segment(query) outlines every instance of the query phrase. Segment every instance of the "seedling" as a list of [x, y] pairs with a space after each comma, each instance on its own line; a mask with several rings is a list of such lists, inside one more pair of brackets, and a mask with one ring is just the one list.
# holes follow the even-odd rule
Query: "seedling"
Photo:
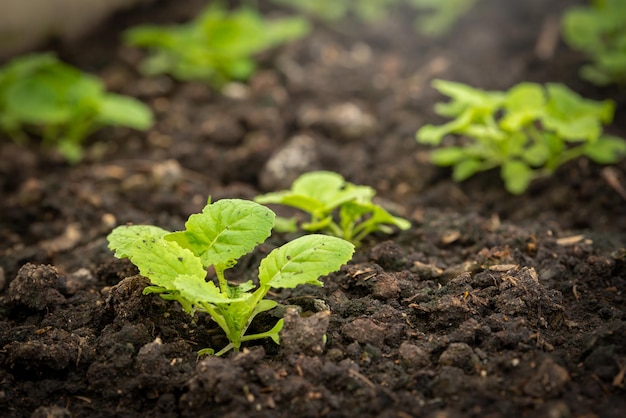
[[429, 13], [420, 13], [415, 22], [415, 27], [418, 32], [430, 36], [440, 36], [446, 33], [454, 24], [457, 20], [471, 9], [477, 0], [407, 0], [412, 6], [419, 10], [427, 10]]
[[415, 28], [419, 33], [430, 36], [441, 36], [464, 14], [471, 9], [477, 0], [349, 0], [271, 0], [276, 3], [291, 7], [305, 14], [327, 21], [333, 21], [344, 19], [349, 16], [354, 16], [362, 21], [369, 22], [380, 20], [388, 16], [390, 9], [398, 5], [407, 4], [418, 11], [418, 15], [415, 21]]
[[626, 2], [622, 0], [593, 0], [588, 7], [578, 6], [569, 8], [564, 15], [562, 22], [562, 33], [565, 41], [573, 48], [583, 52], [591, 59], [592, 63], [581, 68], [580, 73], [581, 77], [597, 85], [606, 85], [614, 83], [626, 86]]
[[[354, 249], [351, 243], [338, 238], [321, 235], [303, 236], [271, 251], [260, 263], [257, 289], [251, 280], [240, 284], [231, 284], [225, 277], [225, 271], [234, 266], [239, 258], [250, 252], [270, 235], [275, 216], [270, 209], [251, 201], [232, 199], [224, 199], [207, 205], [200, 214], [191, 215], [185, 225], [186, 230], [178, 232], [170, 232], [155, 226], [142, 225], [117, 227], [108, 235], [109, 247], [118, 258], [127, 258], [139, 268], [140, 274], [148, 278], [152, 284], [144, 290], [144, 294], [158, 293], [164, 300], [177, 300], [185, 311], [192, 315], [196, 312], [207, 312], [225, 333], [230, 343], [215, 355], [222, 355], [231, 349], [238, 351], [242, 342], [270, 337], [277, 345], [283, 324], [282, 318], [267, 332], [245, 335], [254, 317], [277, 306], [277, 301], [264, 299], [271, 288], [293, 288], [301, 284], [323, 285], [319, 277], [335, 271], [351, 259]], [[218, 285], [206, 279], [208, 266], [214, 267]], [[201, 354], [213, 354], [215, 350], [208, 348], [200, 351]]]
[[341, 19], [352, 13], [360, 19], [366, 21], [373, 21], [386, 16], [388, 8], [400, 0], [370, 0], [366, 1], [358, 0], [273, 0], [273, 2], [291, 7], [305, 13], [316, 17], [326, 21], [333, 21]]
[[253, 74], [256, 68], [253, 55], [286, 42], [297, 39], [307, 34], [310, 28], [306, 20], [299, 18], [286, 18], [267, 21], [258, 12], [250, 8], [242, 8], [236, 11], [228, 12], [218, 5], [211, 5], [195, 19], [189, 23], [171, 27], [143, 26], [131, 29], [125, 33], [126, 42], [132, 45], [150, 49], [150, 54], [141, 66], [141, 70], [148, 75], [167, 73], [180, 80], [196, 80], [203, 81], [219, 86], [231, 80], [245, 80]]
[[96, 130], [106, 125], [123, 126], [145, 131], [152, 125], [153, 117], [148, 107], [133, 98], [105, 92], [102, 82], [97, 78], [61, 62], [51, 54], [35, 54], [17, 58], [0, 68], [0, 128], [18, 143], [26, 142], [29, 130], [42, 136], [42, 145], [55, 147], [71, 163], [77, 163], [83, 156], [82, 144], [85, 138]]
[[[311, 232], [319, 231], [348, 240], [358, 245], [366, 235], [378, 231], [392, 233], [391, 224], [403, 230], [410, 228], [410, 224], [407, 220], [393, 216], [384, 209], [372, 202], [375, 192], [372, 187], [355, 185], [346, 181], [342, 176], [333, 172], [319, 171], [304, 174], [293, 182], [291, 190], [280, 191], [255, 197], [256, 202], [264, 204], [281, 204], [293, 207], [307, 212], [310, 216], [310, 221], [302, 224], [302, 229]], [[334, 220], [334, 213], [338, 211], [339, 221]]]
[[447, 103], [438, 103], [435, 108], [437, 114], [455, 119], [441, 126], [425, 125], [417, 133], [417, 140], [423, 144], [440, 145], [446, 135], [453, 134], [461, 137], [460, 145], [441, 148], [432, 152], [431, 157], [434, 164], [453, 167], [453, 177], [455, 181], [463, 181], [478, 172], [500, 167], [500, 174], [508, 191], [514, 194], [522, 194], [533, 179], [549, 175], [566, 162], [584, 155], [600, 164], [613, 164], [626, 155], [626, 140], [614, 136], [604, 135], [602, 125], [611, 123], [615, 107], [610, 100], [599, 102], [585, 99], [562, 84], [550, 83], [544, 86], [533, 83], [521, 83], [506, 92], [489, 92], [473, 88], [463, 84], [435, 79], [433, 86], [452, 100]]

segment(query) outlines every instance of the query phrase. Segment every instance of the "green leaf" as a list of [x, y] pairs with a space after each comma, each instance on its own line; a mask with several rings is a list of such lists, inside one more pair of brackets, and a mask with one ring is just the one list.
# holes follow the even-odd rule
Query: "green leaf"
[[178, 290], [175, 281], [179, 276], [205, 281], [206, 272], [200, 260], [190, 251], [180, 247], [177, 243], [162, 239], [168, 232], [158, 227], [139, 225], [135, 226], [118, 226], [108, 236], [109, 248], [115, 251], [115, 256], [119, 258], [128, 258], [139, 268], [140, 274], [150, 279], [152, 284], [171, 290]]
[[102, 99], [99, 109], [98, 120], [101, 124], [125, 126], [139, 130], [146, 130], [153, 124], [153, 115], [150, 109], [144, 104], [130, 97], [114, 94], [106, 94]]
[[533, 122], [543, 112], [546, 101], [543, 89], [541, 86], [535, 83], [520, 83], [508, 91], [506, 96], [505, 103], [506, 114], [499, 123], [501, 127], [510, 131], [516, 131], [521, 129], [528, 124]]
[[461, 147], [446, 147], [433, 150], [430, 154], [430, 158], [433, 163], [440, 166], [451, 166], [456, 164], [469, 156], [465, 148]]
[[227, 295], [222, 293], [213, 282], [207, 282], [204, 278], [197, 275], [179, 275], [174, 279], [173, 284], [174, 288], [179, 291], [184, 298], [196, 305], [201, 305], [201, 303], [210, 303], [214, 304], [239, 302], [247, 299], [252, 295], [248, 293], [242, 293], [237, 296], [232, 298]]
[[266, 258], [262, 260], [259, 269], [259, 278], [261, 286], [277, 288], [293, 288], [301, 284], [309, 284], [321, 286], [319, 277], [335, 271], [350, 260], [354, 251], [354, 245], [342, 239], [323, 235], [314, 234], [301, 237], [286, 244], [272, 251]]
[[479, 89], [474, 88], [462, 83], [453, 82], [444, 80], [437, 79], [432, 82], [433, 87], [441, 93], [450, 97], [454, 100], [474, 106], [492, 108], [494, 108], [500, 105], [504, 99], [504, 95], [498, 92], [489, 92]]
[[562, 84], [548, 83], [547, 90], [549, 99], [546, 108], [546, 112], [543, 116], [543, 122], [546, 128], [554, 130], [566, 140], [579, 141], [595, 141], [602, 132], [601, 123], [608, 123], [612, 120], [614, 111], [614, 104], [608, 100], [601, 102], [585, 99]]
[[466, 159], [454, 165], [453, 170], [453, 179], [458, 182], [463, 181], [477, 173], [477, 172], [482, 171], [482, 164], [480, 160], [474, 159]]
[[626, 156], [626, 140], [613, 136], [603, 136], [593, 143], [589, 143], [584, 146], [584, 154], [590, 158], [595, 162], [601, 164], [613, 164], [618, 162]]
[[550, 155], [550, 150], [548, 144], [545, 142], [538, 142], [525, 149], [521, 156], [529, 165], [537, 167], [542, 166], [546, 162]]
[[504, 163], [501, 170], [501, 176], [505, 183], [505, 187], [510, 193], [518, 195], [524, 192], [534, 177], [533, 172], [526, 164], [520, 161], [515, 160]]
[[5, 107], [4, 111], [9, 113], [24, 123], [39, 124], [56, 124], [66, 122], [71, 116], [71, 109], [63, 103], [63, 97], [54, 84], [47, 80], [39, 78], [23, 79], [13, 84], [7, 88], [5, 102]]
[[200, 214], [191, 215], [185, 225], [187, 230], [166, 235], [163, 239], [177, 242], [181, 247], [189, 249], [202, 260], [202, 264], [206, 267], [212, 265], [221, 268], [229, 268], [242, 256], [248, 253], [270, 236], [274, 221], [275, 214], [266, 207], [251, 201], [236, 199], [223, 199], [206, 206]]

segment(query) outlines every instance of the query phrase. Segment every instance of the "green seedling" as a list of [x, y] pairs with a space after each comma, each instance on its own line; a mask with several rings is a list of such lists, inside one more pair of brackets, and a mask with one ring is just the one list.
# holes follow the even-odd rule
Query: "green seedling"
[[[283, 325], [282, 318], [267, 332], [245, 335], [255, 316], [277, 306], [277, 301], [264, 299], [271, 288], [293, 288], [302, 284], [322, 286], [319, 277], [337, 270], [352, 258], [354, 246], [345, 240], [322, 235], [303, 236], [271, 251], [260, 263], [257, 287], [251, 280], [240, 284], [232, 284], [226, 280], [225, 271], [234, 266], [239, 258], [250, 252], [271, 234], [275, 216], [271, 210], [250, 200], [224, 199], [207, 205], [200, 214], [191, 215], [185, 225], [186, 230], [178, 232], [170, 232], [155, 226], [143, 225], [117, 227], [108, 235], [109, 247], [118, 258], [127, 258], [138, 267], [140, 274], [148, 278], [152, 284], [144, 290], [144, 294], [157, 293], [164, 299], [178, 301], [184, 310], [192, 315], [196, 312], [206, 312], [225, 333], [230, 343], [215, 355], [222, 355], [231, 349], [238, 351], [243, 342], [257, 339], [270, 338], [278, 344], [280, 331]], [[217, 285], [212, 281], [207, 281], [207, 269], [211, 265], [217, 277]], [[213, 354], [214, 350], [208, 348], [200, 351], [200, 354]]]
[[150, 49], [150, 54], [142, 64], [140, 69], [147, 75], [167, 73], [180, 80], [200, 80], [219, 87], [230, 80], [247, 80], [254, 72], [257, 67], [253, 58], [255, 54], [289, 41], [297, 39], [307, 34], [310, 28], [306, 20], [299, 18], [286, 18], [267, 21], [256, 11], [250, 8], [244, 8], [230, 12], [217, 5], [211, 5], [195, 19], [189, 23], [171, 27], [145, 26], [134, 28], [126, 32], [124, 40], [131, 45]]
[[42, 136], [42, 145], [55, 147], [70, 163], [76, 163], [82, 158], [83, 152], [82, 144], [85, 138], [96, 130], [104, 126], [123, 126], [145, 131], [152, 125], [153, 119], [152, 112], [142, 103], [130, 97], [105, 92], [103, 84], [99, 79], [61, 62], [51, 54], [35, 54], [17, 58], [0, 68], [0, 128], [17, 143], [25, 143], [28, 137], [27, 132], [31, 131]]
[[533, 83], [521, 83], [505, 92], [494, 92], [479, 90], [463, 84], [435, 79], [433, 86], [452, 99], [446, 103], [438, 103], [435, 108], [437, 114], [454, 119], [441, 126], [425, 125], [417, 133], [417, 139], [421, 144], [440, 145], [445, 136], [452, 134], [461, 137], [459, 145], [441, 148], [432, 152], [431, 157], [435, 164], [443, 166], [453, 166], [453, 180], [462, 181], [479, 172], [499, 167], [506, 189], [513, 194], [522, 194], [533, 179], [550, 175], [562, 164], [578, 157], [585, 156], [600, 164], [613, 164], [626, 155], [626, 140], [603, 134], [603, 126], [611, 122], [614, 114], [614, 105], [610, 100], [599, 102], [585, 99], [562, 84], [550, 83], [544, 86]]
[[592, 63], [582, 67], [580, 71], [581, 77], [595, 84], [604, 86], [614, 83], [626, 86], [626, 0], [593, 0], [588, 7], [579, 6], [568, 8], [562, 20], [562, 33], [565, 41], [573, 48], [583, 52], [591, 59]]
[[366, 1], [360, 0], [271, 0], [275, 3], [287, 6], [295, 9], [301, 12], [318, 18], [327, 21], [335, 21], [346, 17], [350, 14], [353, 14], [360, 19], [364, 21], [374, 21], [386, 16], [389, 8], [400, 0], [370, 0]]
[[[259, 196], [255, 198], [256, 202], [264, 204], [281, 204], [293, 207], [306, 212], [310, 215], [310, 221], [302, 224], [302, 229], [309, 232], [323, 232], [334, 236], [343, 238], [358, 245], [366, 235], [378, 231], [389, 233], [393, 232], [390, 226], [395, 226], [403, 230], [410, 228], [410, 224], [407, 220], [393, 216], [384, 209], [372, 202], [375, 192], [372, 187], [355, 185], [345, 181], [343, 177], [333, 172], [319, 171], [304, 174], [293, 182], [291, 190], [280, 191]], [[338, 212], [338, 221], [334, 217], [334, 213]]]
[[416, 29], [419, 33], [430, 36], [441, 36], [447, 32], [461, 16], [465, 14], [473, 7], [477, 0], [407, 0], [413, 7], [419, 10], [426, 10], [428, 13], [418, 15], [415, 24]]
[[472, 8], [477, 0], [342, 0], [272, 0], [273, 2], [293, 8], [304, 14], [310, 15], [325, 21], [335, 21], [352, 16], [366, 22], [378, 21], [388, 16], [392, 8], [405, 4], [419, 11], [415, 22], [415, 28], [419, 33], [430, 36], [441, 36], [464, 14]]

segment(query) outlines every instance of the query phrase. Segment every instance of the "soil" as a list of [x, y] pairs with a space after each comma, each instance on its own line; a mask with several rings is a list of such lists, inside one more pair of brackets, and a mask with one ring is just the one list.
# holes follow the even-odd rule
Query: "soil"
[[[54, 46], [64, 60], [102, 76], [111, 90], [141, 98], [155, 110], [157, 123], [147, 134], [118, 128], [101, 130], [88, 141], [86, 160], [72, 167], [52, 152], [2, 141], [0, 148], [0, 417], [242, 417], [497, 417], [502, 416], [621, 417], [626, 409], [626, 194], [626, 162], [606, 168], [584, 159], [571, 162], [518, 198], [505, 193], [497, 172], [485, 172], [459, 184], [450, 181], [450, 171], [428, 164], [426, 147], [416, 144], [414, 133], [424, 122], [441, 122], [431, 108], [441, 97], [428, 85], [433, 78], [454, 80], [489, 89], [506, 89], [521, 81], [563, 82], [589, 98], [615, 100], [618, 111], [609, 132], [626, 137], [626, 93], [615, 88], [597, 88], [579, 80], [577, 70], [585, 58], [550, 38], [561, 14], [574, 1], [483, 0], [444, 37], [436, 40], [414, 35], [412, 11], [402, 8], [380, 23], [343, 22], [335, 26], [318, 22], [311, 36], [261, 56], [259, 72], [246, 84], [231, 84], [221, 93], [199, 83], [180, 83], [165, 77], [144, 78], [134, 70], [143, 53], [120, 45], [120, 31], [135, 24], [180, 22], [194, 15], [203, 1], [161, 1], [118, 15], [79, 44]], [[413, 222], [410, 231], [369, 237], [343, 269], [324, 278], [325, 287], [305, 287], [270, 294], [287, 308], [260, 317], [253, 327], [262, 331], [280, 315], [287, 319], [280, 346], [263, 339], [222, 357], [197, 357], [197, 349], [225, 346], [225, 336], [207, 316], [186, 316], [177, 304], [141, 294], [147, 282], [128, 261], [114, 259], [105, 237], [114, 226], [131, 222], [181, 229], [186, 218], [202, 208], [208, 198], [245, 198], [287, 187], [298, 174], [317, 169], [335, 170], [354, 183], [375, 186], [381, 204]], [[236, 267], [231, 278], [254, 278], [260, 257], [292, 237], [276, 234]], [[261, 2], [264, 11], [281, 14], [281, 10]]]

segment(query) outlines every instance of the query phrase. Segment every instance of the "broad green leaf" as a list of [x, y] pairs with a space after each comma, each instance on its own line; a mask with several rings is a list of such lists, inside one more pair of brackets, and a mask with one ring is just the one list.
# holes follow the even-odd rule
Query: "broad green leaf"
[[502, 166], [501, 172], [501, 176], [505, 183], [505, 186], [508, 191], [513, 194], [522, 194], [527, 188], [533, 178], [533, 171], [523, 162], [514, 160], [506, 163]]
[[206, 206], [200, 214], [191, 215], [185, 225], [187, 230], [169, 234], [164, 237], [165, 240], [174, 241], [184, 248], [189, 249], [201, 259], [204, 266], [213, 265], [220, 268], [229, 268], [242, 256], [250, 252], [270, 235], [275, 216], [271, 210], [255, 202], [237, 199], [223, 199]]
[[112, 231], [107, 238], [109, 242], [109, 248], [115, 251], [115, 256], [119, 258], [129, 258], [135, 266], [139, 268], [140, 274], [150, 279], [152, 284], [171, 290], [178, 290], [175, 281], [179, 276], [192, 277], [196, 280], [204, 281], [206, 272], [200, 260], [190, 251], [181, 247], [177, 243], [162, 239], [167, 232], [158, 227], [137, 225], [139, 226], [119, 226]]
[[458, 182], [465, 180], [478, 172], [482, 170], [482, 164], [480, 160], [474, 159], [466, 159], [454, 165], [453, 170], [453, 179]]
[[345, 181], [343, 177], [336, 173], [328, 171], [318, 171], [314, 172], [306, 173], [296, 179], [292, 185], [292, 189], [295, 194], [311, 197], [322, 202], [326, 202], [334, 198], [338, 192], [344, 187]]
[[544, 164], [550, 155], [550, 150], [547, 144], [543, 142], [539, 142], [532, 145], [524, 150], [523, 154], [521, 156], [529, 165], [533, 166], [538, 167]]
[[542, 87], [538, 84], [534, 83], [520, 83], [508, 91], [505, 102], [506, 113], [500, 122], [501, 127], [511, 131], [515, 131], [534, 121], [543, 111], [546, 100]]
[[135, 99], [130, 97], [114, 94], [106, 94], [102, 99], [99, 109], [98, 118], [98, 122], [108, 125], [117, 125], [124, 126], [140, 130], [146, 130], [153, 124], [153, 115], [151, 111], [147, 106]]
[[354, 245], [349, 242], [339, 238], [322, 235], [314, 234], [301, 237], [286, 244], [272, 251], [266, 258], [262, 260], [259, 269], [259, 278], [261, 286], [277, 288], [293, 288], [301, 284], [311, 284], [321, 286], [322, 284], [318, 279], [323, 276], [335, 271], [350, 260], [354, 251]]
[[107, 237], [109, 249], [113, 250], [116, 258], [126, 258], [139, 252], [143, 251], [145, 241], [154, 241], [162, 239], [165, 235], [171, 233], [159, 227], [148, 225], [133, 225], [129, 226], [117, 226]]
[[57, 124], [67, 122], [71, 116], [71, 110], [63, 101], [64, 96], [51, 81], [37, 77], [21, 80], [13, 84], [7, 88], [5, 100], [5, 107], [4, 111], [14, 115], [18, 119], [25, 123], [38, 124]]
[[604, 136], [599, 138], [596, 142], [587, 144], [584, 147], [584, 154], [590, 158], [595, 162], [601, 164], [613, 164], [618, 162], [626, 156], [626, 140], [613, 136]]

